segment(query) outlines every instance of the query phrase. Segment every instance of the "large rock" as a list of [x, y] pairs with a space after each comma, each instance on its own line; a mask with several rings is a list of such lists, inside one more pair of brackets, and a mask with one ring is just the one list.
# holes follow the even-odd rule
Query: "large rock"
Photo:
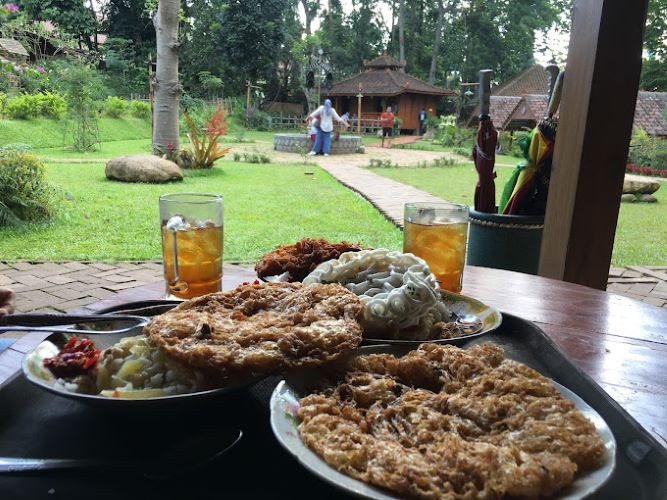
[[130, 182], [164, 183], [171, 181], [179, 181], [183, 179], [183, 175], [179, 166], [173, 162], [153, 155], [143, 154], [125, 156], [113, 159], [107, 162], [105, 169], [105, 174], [108, 179]]
[[625, 176], [623, 187], [623, 194], [652, 194], [660, 188], [660, 183], [655, 181], [646, 180], [642, 180], [634, 178], [631, 179]]

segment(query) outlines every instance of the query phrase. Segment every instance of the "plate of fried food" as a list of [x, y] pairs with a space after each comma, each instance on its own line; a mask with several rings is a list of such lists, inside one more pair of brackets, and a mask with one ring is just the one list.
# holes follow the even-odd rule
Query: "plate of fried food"
[[598, 489], [610, 478], [615, 466], [616, 443], [608, 426], [598, 413], [577, 395], [525, 365], [506, 358], [502, 348], [489, 342], [464, 349], [450, 345], [425, 343], [412, 351], [396, 346], [366, 346], [328, 366], [291, 374], [276, 387], [271, 399], [271, 425], [276, 438], [302, 465], [321, 478], [352, 494], [372, 499], [423, 498], [494, 498], [515, 497], [572, 499], [586, 497]]
[[184, 302], [152, 319], [146, 326], [122, 338], [101, 333], [85, 338], [73, 335], [54, 334], [25, 356], [22, 366], [28, 380], [58, 395], [83, 401], [115, 406], [123, 405], [132, 407], [208, 397], [234, 391], [270, 374], [276, 374], [299, 368], [316, 366], [334, 360], [358, 347], [362, 340], [360, 320], [364, 305], [356, 295], [337, 284], [305, 286], [300, 283], [272, 283], [257, 285], [243, 285], [233, 290], [210, 294]]
[[270, 282], [282, 281], [291, 282], [300, 282], [321, 263], [338, 258], [344, 253], [361, 251], [363, 247], [359, 244], [350, 243], [346, 241], [335, 243], [322, 238], [305, 238], [290, 245], [280, 246], [274, 250], [264, 255], [256, 264], [255, 270], [260, 280]]

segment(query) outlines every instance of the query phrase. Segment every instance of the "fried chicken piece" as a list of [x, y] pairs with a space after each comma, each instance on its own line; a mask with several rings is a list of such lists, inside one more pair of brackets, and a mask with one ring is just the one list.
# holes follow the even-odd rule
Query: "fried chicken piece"
[[151, 342], [191, 367], [204, 370], [211, 376], [223, 380], [255, 374], [274, 373], [290, 368], [319, 365], [354, 349], [360, 344], [362, 331], [358, 321], [363, 313], [363, 304], [358, 297], [338, 284], [305, 286], [297, 283], [275, 283], [263, 285], [245, 285], [230, 291], [210, 294], [182, 303], [170, 311], [155, 318], [143, 329]]
[[325, 391], [327, 395], [311, 395], [301, 400], [299, 431], [305, 444], [336, 469], [360, 480], [389, 489], [403, 496], [423, 498], [501, 498], [505, 496], [536, 497], [553, 495], [572, 482], [576, 473], [598, 467], [604, 455], [603, 444], [593, 425], [543, 376], [526, 365], [505, 359], [503, 349], [489, 343], [465, 349], [445, 345], [423, 344], [399, 359], [386, 355], [360, 356], [348, 362], [350, 371]]
[[280, 247], [262, 257], [255, 267], [256, 272], [258, 277], [263, 278], [282, 274], [286, 272], [290, 274], [287, 281], [293, 282], [302, 280], [321, 263], [330, 260], [339, 258], [342, 253], [359, 251], [363, 249], [360, 245], [343, 241], [339, 243], [332, 243], [324, 239], [305, 238], [291, 245]]

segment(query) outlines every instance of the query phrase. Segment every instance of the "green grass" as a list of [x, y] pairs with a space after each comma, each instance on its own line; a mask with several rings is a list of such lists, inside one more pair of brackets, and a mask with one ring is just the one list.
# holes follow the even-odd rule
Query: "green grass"
[[[70, 142], [67, 138], [68, 132], [71, 128], [71, 124], [66, 120], [55, 120], [43, 118], [35, 118], [28, 120], [14, 120], [0, 119], [0, 145], [11, 143], [23, 143], [31, 145], [33, 149], [52, 148], [63, 148], [69, 146]], [[150, 121], [130, 117], [114, 119], [103, 116], [98, 119], [101, 141], [117, 141], [151, 137]]]
[[31, 226], [21, 230], [0, 229], [0, 255], [5, 259], [54, 260], [137, 260], [161, 258], [158, 215], [158, 197], [163, 194], [182, 191], [221, 193], [225, 199], [225, 260], [254, 262], [263, 254], [281, 244], [288, 244], [307, 236], [341, 240], [360, 241], [369, 246], [397, 249], [401, 248], [402, 234], [369, 204], [356, 194], [343, 187], [325, 172], [315, 167], [226, 163], [211, 170], [189, 172], [183, 182], [165, 185], [133, 184], [107, 181], [102, 164], [63, 164], [52, 164], [48, 171], [48, 180], [66, 190], [71, 201], [64, 201], [60, 217], [48, 224]]
[[[667, 224], [656, 222], [667, 220], [667, 184], [663, 183], [662, 187], [654, 194], [659, 202], [652, 204], [636, 204], [622, 203], [618, 220], [612, 259], [612, 264], [616, 266], [637, 265], [667, 265]], [[472, 205], [474, 190], [477, 180], [477, 175], [471, 161], [465, 164], [442, 168], [373, 168], [373, 172], [419, 188], [450, 201]], [[496, 194], [498, 199], [505, 183], [512, 172], [511, 168], [496, 168], [497, 175], [496, 184]]]

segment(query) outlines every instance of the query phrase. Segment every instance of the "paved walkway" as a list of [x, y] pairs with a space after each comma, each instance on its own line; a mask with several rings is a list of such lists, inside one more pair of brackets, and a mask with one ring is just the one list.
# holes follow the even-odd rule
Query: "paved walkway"
[[[391, 142], [392, 146], [401, 144], [410, 144], [422, 139], [422, 136], [415, 135], [413, 136], [405, 136], [391, 137]], [[366, 145], [369, 147], [379, 148], [382, 144], [381, 139], [379, 142]]]

